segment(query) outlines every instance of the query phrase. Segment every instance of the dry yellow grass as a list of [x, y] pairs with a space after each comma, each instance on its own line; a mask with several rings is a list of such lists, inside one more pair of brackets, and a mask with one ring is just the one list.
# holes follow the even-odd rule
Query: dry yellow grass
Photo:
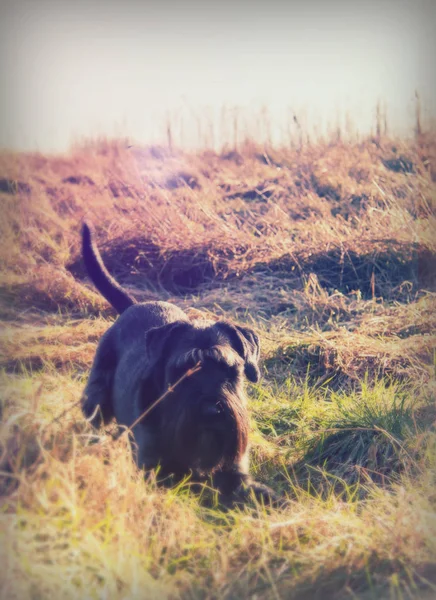
[[[162, 148], [129, 148], [123, 140], [89, 143], [64, 156], [3, 153], [0, 157], [1, 338], [0, 342], [1, 432], [1, 598], [258, 598], [352, 598], [421, 599], [436, 593], [435, 449], [435, 268], [434, 213], [435, 147], [431, 135], [412, 141], [369, 139], [358, 142], [321, 142], [295, 149], [263, 147], [249, 141], [235, 151], [190, 153]], [[255, 506], [227, 511], [206, 507], [186, 483], [173, 490], [159, 488], [135, 470], [125, 438], [114, 441], [110, 429], [97, 437], [85, 423], [77, 406], [98, 340], [116, 315], [86, 283], [79, 257], [79, 230], [84, 216], [95, 224], [102, 253], [110, 270], [140, 299], [169, 299], [190, 310], [193, 318], [205, 313], [249, 323], [261, 334], [264, 380], [249, 390], [252, 415], [252, 469], [255, 475], [291, 499], [288, 506], [273, 511]]]

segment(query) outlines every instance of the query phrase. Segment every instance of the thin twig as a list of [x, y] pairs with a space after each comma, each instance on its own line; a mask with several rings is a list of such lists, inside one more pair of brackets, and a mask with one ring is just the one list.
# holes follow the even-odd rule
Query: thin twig
[[78, 401], [74, 403], [74, 404], [63, 411], [56, 417], [51, 420], [46, 426], [45, 429], [49, 427], [60, 420], [60, 419], [71, 411], [81, 403], [82, 399], [79, 399]]
[[[124, 428], [122, 432], [112, 437], [116, 441], [120, 436], [127, 431], [131, 431], [152, 409], [171, 393], [172, 393], [177, 386], [185, 379], [191, 376], [201, 369], [200, 360], [196, 365], [187, 371], [173, 384], [169, 386], [167, 391], [161, 396], [137, 418], [131, 426]], [[82, 398], [63, 411], [51, 421], [47, 424], [46, 429], [57, 422], [76, 407], [82, 402]], [[86, 421], [90, 422], [94, 417], [100, 407], [97, 405], [93, 413]]]
[[161, 396], [148, 407], [129, 427], [125, 427], [121, 432], [112, 437], [115, 441], [119, 439], [123, 434], [127, 432], [131, 432], [133, 428], [145, 418], [150, 411], [162, 401], [185, 379], [191, 376], [195, 373], [201, 369], [200, 360], [196, 365], [184, 373], [175, 384], [170, 385], [165, 393]]

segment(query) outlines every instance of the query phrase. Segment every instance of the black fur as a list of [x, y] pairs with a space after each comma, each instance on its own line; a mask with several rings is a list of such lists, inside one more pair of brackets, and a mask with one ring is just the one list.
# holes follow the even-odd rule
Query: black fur
[[246, 404], [244, 375], [254, 383], [260, 378], [258, 363], [260, 347], [258, 336], [251, 329], [234, 325], [226, 321], [198, 321], [191, 323], [186, 313], [173, 304], [165, 302], [136, 303], [107, 272], [97, 248], [93, 244], [90, 228], [85, 223], [82, 234], [83, 257], [88, 274], [98, 289], [121, 315], [103, 336], [99, 344], [82, 401], [82, 411], [96, 428], [114, 418], [121, 425], [129, 427], [190, 368], [200, 362], [200, 370], [182, 381], [133, 428], [135, 458], [139, 467], [149, 470], [159, 466], [161, 476], [173, 474], [178, 478], [190, 473], [196, 479], [213, 477], [213, 483], [226, 496], [245, 496], [253, 491], [268, 501], [274, 494], [267, 488], [250, 480], [248, 473], [248, 438], [249, 422]]

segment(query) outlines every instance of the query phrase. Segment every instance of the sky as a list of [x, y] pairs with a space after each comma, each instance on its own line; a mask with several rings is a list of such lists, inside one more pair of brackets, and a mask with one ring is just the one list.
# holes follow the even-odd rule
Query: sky
[[416, 89], [427, 117], [436, 115], [436, 86], [433, 72], [436, 55], [436, 0], [283, 0], [219, 1], [95, 0], [0, 0], [0, 147], [22, 150], [66, 151], [72, 142], [95, 136], [127, 136], [140, 143], [165, 140], [165, 122], [170, 117], [176, 141], [191, 146], [208, 140], [218, 144], [232, 132], [232, 115], [237, 114], [240, 129], [262, 137], [267, 121], [275, 137], [288, 136], [293, 114], [312, 127], [321, 129], [349, 116], [353, 126], [364, 133], [373, 127], [376, 101], [386, 104], [389, 128], [396, 133], [409, 133], [413, 124]]

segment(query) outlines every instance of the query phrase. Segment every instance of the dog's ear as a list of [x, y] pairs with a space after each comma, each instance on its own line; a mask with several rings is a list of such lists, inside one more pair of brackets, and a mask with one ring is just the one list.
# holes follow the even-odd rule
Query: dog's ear
[[257, 334], [252, 329], [240, 326], [236, 326], [237, 331], [243, 336], [247, 349], [247, 356], [245, 366], [245, 373], [248, 379], [253, 382], [257, 382], [260, 378], [260, 371], [258, 366], [258, 362], [260, 357], [260, 340]]
[[224, 332], [229, 339], [232, 346], [245, 362], [244, 369], [245, 374], [248, 380], [255, 383], [260, 379], [260, 371], [258, 365], [260, 350], [260, 341], [258, 336], [252, 329], [240, 326], [236, 326], [226, 321], [219, 321], [214, 325], [220, 330]]

